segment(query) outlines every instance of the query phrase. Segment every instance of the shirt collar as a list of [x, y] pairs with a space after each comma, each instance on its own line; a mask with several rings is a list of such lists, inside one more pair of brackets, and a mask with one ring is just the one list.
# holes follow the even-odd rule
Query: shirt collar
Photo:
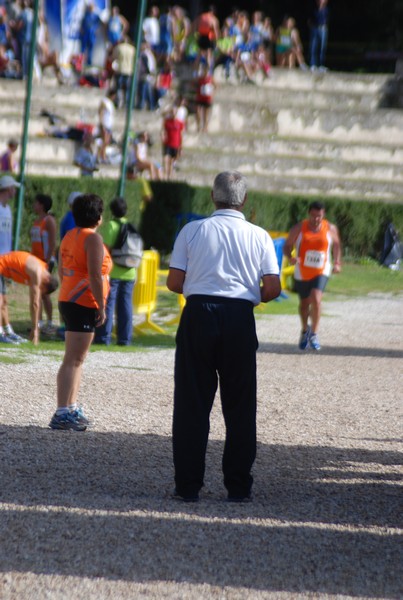
[[221, 215], [225, 216], [229, 216], [246, 220], [245, 215], [241, 212], [237, 210], [233, 209], [221, 209], [214, 211], [211, 216], [217, 216]]

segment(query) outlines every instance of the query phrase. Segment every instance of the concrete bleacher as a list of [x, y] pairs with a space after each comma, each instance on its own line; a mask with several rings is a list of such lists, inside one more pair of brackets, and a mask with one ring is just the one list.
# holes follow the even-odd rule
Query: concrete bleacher
[[[216, 73], [218, 83], [210, 125], [209, 133], [197, 134], [194, 117], [190, 117], [189, 128], [184, 137], [183, 154], [175, 177], [196, 185], [210, 185], [215, 174], [220, 170], [237, 168], [247, 175], [251, 188], [265, 191], [352, 197], [401, 202], [403, 195], [403, 175], [401, 168], [403, 153], [403, 114], [402, 110], [381, 108], [383, 95], [391, 76], [332, 73], [315, 73], [273, 69], [270, 78], [253, 86], [224, 80], [220, 71]], [[51, 77], [45, 77], [42, 83], [34, 83], [27, 153], [27, 174], [45, 174], [51, 176], [79, 176], [79, 170], [73, 166], [74, 142], [42, 136], [48, 121], [40, 115], [42, 108], [64, 117], [70, 125], [84, 118], [96, 124], [98, 103], [105, 92], [95, 88], [59, 87]], [[2, 79], [0, 83], [0, 148], [5, 147], [8, 137], [21, 137], [23, 121], [25, 87], [23, 83]], [[148, 129], [156, 140], [151, 152], [157, 160], [161, 157], [160, 143], [161, 115], [147, 111], [132, 111], [132, 130]], [[124, 131], [125, 111], [117, 111], [115, 137], [120, 140]], [[98, 177], [119, 177], [119, 166], [102, 165]]]

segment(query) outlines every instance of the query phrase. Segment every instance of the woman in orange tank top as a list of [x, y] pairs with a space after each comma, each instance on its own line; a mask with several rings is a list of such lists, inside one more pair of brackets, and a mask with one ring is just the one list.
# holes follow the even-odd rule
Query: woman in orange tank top
[[84, 194], [74, 200], [72, 210], [76, 226], [65, 235], [60, 245], [58, 266], [61, 285], [59, 300], [59, 309], [65, 324], [65, 355], [57, 376], [57, 409], [49, 424], [52, 429], [71, 429], [83, 432], [90, 423], [77, 403], [77, 397], [81, 378], [82, 366], [94, 337], [95, 327], [105, 323], [105, 312], [106, 300], [109, 290], [109, 273], [112, 267], [112, 261], [108, 251], [104, 245], [101, 237], [96, 231], [102, 221], [103, 201], [98, 195]]

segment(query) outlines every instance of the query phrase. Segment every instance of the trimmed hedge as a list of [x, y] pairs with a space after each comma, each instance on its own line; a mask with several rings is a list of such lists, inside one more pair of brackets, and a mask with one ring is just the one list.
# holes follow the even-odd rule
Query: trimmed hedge
[[[146, 248], [154, 247], [163, 254], [169, 254], [178, 231], [187, 221], [197, 215], [209, 215], [214, 209], [211, 198], [211, 189], [206, 187], [192, 187], [182, 182], [152, 182], [154, 200], [143, 207], [140, 184], [135, 181], [126, 181], [125, 196], [129, 206], [128, 217], [139, 229], [144, 239]], [[326, 207], [327, 218], [338, 226], [342, 241], [344, 254], [357, 257], [364, 256], [378, 257], [382, 249], [385, 229], [388, 223], [392, 222], [398, 231], [403, 232], [403, 204], [390, 203], [333, 198], [322, 199]], [[104, 221], [110, 219], [109, 202], [118, 194], [118, 184], [117, 180], [90, 178], [57, 178], [31, 177], [27, 179], [21, 230], [20, 249], [30, 249], [29, 231], [34, 218], [32, 210], [32, 202], [36, 193], [41, 192], [51, 195], [53, 199], [53, 212], [58, 222], [68, 209], [66, 200], [71, 191], [91, 192], [100, 195], [105, 201]], [[245, 208], [245, 215], [248, 220], [268, 230], [288, 231], [292, 225], [306, 216], [308, 206], [313, 199], [312, 197], [272, 194], [250, 190]]]

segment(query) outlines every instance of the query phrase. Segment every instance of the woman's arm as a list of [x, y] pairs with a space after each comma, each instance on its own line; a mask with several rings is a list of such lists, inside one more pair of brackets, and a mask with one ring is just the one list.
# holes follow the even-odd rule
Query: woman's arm
[[85, 243], [85, 248], [87, 256], [87, 267], [89, 278], [90, 287], [98, 307], [98, 325], [104, 324], [105, 318], [105, 309], [103, 291], [102, 265], [104, 256], [104, 247], [102, 239], [100, 235], [94, 232], [94, 234], [88, 236]]

